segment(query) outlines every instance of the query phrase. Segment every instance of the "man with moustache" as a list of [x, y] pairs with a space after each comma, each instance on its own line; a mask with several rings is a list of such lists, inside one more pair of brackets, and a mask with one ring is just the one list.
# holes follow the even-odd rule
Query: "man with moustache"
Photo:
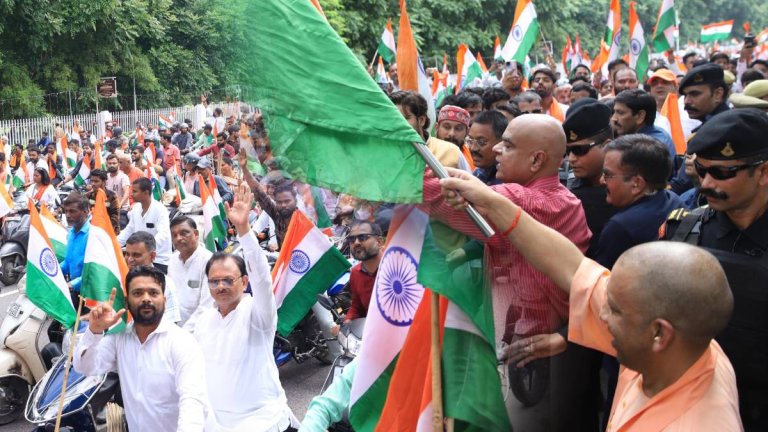
[[436, 136], [439, 139], [450, 142], [456, 145], [470, 164], [470, 168], [474, 169], [474, 165], [471, 164], [471, 156], [468, 148], [464, 145], [470, 122], [470, 113], [466, 110], [460, 107], [452, 105], [446, 105], [440, 109], [437, 120]]
[[734, 294], [734, 313], [726, 330], [717, 338], [732, 362], [737, 380], [741, 416], [746, 431], [768, 431], [768, 364], [764, 361], [768, 354], [768, 325], [765, 319], [765, 311], [768, 306], [765, 283], [768, 278], [768, 169], [768, 146], [765, 140], [768, 123], [766, 114], [756, 109], [745, 108], [720, 113], [703, 125], [689, 143], [688, 152], [694, 157], [693, 164], [699, 180], [699, 194], [705, 197], [709, 205], [689, 212], [681, 208], [671, 212], [667, 221], [659, 230], [660, 238], [698, 245], [712, 252], [724, 267]]
[[496, 178], [496, 155], [494, 151], [495, 145], [500, 141], [505, 130], [508, 124], [506, 117], [498, 111], [491, 110], [480, 113], [473, 122], [465, 139], [465, 144], [470, 152], [471, 158], [475, 166], [473, 174], [485, 183], [489, 185], [498, 184], [502, 182]]
[[205, 366], [202, 351], [193, 336], [163, 318], [165, 310], [164, 292], [166, 279], [163, 273], [149, 265], [133, 267], [126, 276], [127, 306], [134, 320], [125, 331], [105, 336], [105, 331], [120, 321], [127, 311], [119, 305], [115, 311], [116, 288], [112, 288], [109, 300], [97, 306], [91, 311], [88, 328], [78, 342], [73, 361], [74, 369], [83, 375], [97, 375], [116, 370], [120, 376], [121, 390], [128, 425], [131, 430], [148, 430], [160, 432], [203, 432], [208, 402], [205, 381]]
[[350, 269], [349, 287], [352, 299], [350, 307], [344, 321], [350, 321], [357, 318], [365, 318], [367, 314], [373, 288], [382, 254], [383, 238], [382, 231], [378, 224], [367, 221], [356, 220], [352, 224], [347, 238], [352, 256], [360, 262]]
[[127, 215], [130, 210], [130, 203], [131, 187], [130, 180], [126, 174], [119, 169], [119, 160], [117, 155], [113, 154], [109, 154], [106, 158], [108, 177], [106, 183], [106, 188], [111, 191], [117, 196], [120, 210], [120, 229], [124, 228], [128, 223], [128, 217]]
[[553, 96], [556, 79], [554, 72], [548, 66], [539, 66], [534, 69], [531, 76], [531, 89], [535, 91], [541, 98], [541, 105], [543, 112], [553, 117], [562, 123], [564, 119], [568, 107], [558, 102]]
[[[164, 273], [167, 273], [154, 262], [157, 254], [155, 237], [147, 232], [143, 231], [139, 231], [131, 235], [126, 241], [124, 255], [127, 264], [130, 269], [140, 266], [153, 266]], [[166, 299], [165, 303], [166, 305], [163, 317], [173, 323], [177, 323], [181, 321], [181, 314], [178, 304], [178, 292], [172, 279], [166, 278], [164, 293]]]

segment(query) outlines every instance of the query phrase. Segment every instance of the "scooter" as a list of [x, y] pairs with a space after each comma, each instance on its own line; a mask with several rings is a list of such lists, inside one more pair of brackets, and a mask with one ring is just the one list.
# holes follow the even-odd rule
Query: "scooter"
[[11, 213], [6, 216], [2, 229], [2, 246], [0, 246], [0, 282], [7, 286], [15, 284], [24, 273], [26, 269], [26, 256], [30, 224], [27, 203], [27, 196], [21, 191], [14, 194], [14, 207]]
[[60, 325], [50, 325], [53, 321], [40, 309], [35, 306], [25, 295], [25, 276], [19, 282], [19, 297], [9, 305], [6, 316], [0, 325], [0, 425], [12, 422], [21, 417], [31, 386], [41, 379], [59, 351], [49, 346], [41, 350], [37, 348], [42, 345], [47, 330], [49, 340], [60, 339]]

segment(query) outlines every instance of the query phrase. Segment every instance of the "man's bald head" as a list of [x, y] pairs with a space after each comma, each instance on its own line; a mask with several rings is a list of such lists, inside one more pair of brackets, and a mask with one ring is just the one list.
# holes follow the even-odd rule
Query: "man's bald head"
[[690, 347], [703, 348], [726, 327], [733, 309], [733, 297], [724, 272], [718, 261], [711, 254], [700, 248], [679, 242], [651, 242], [631, 248], [621, 256], [614, 266], [612, 276], [620, 276], [622, 280], [632, 281], [627, 291], [636, 302], [637, 307], [645, 316], [648, 322], [658, 319], [668, 320], [674, 327], [676, 332]]
[[503, 139], [515, 144], [525, 153], [544, 152], [548, 158], [543, 162], [540, 172], [536, 177], [547, 176], [556, 174], [562, 161], [566, 145], [566, 138], [560, 123], [549, 115], [541, 114], [527, 114], [515, 118], [510, 122], [504, 133]]

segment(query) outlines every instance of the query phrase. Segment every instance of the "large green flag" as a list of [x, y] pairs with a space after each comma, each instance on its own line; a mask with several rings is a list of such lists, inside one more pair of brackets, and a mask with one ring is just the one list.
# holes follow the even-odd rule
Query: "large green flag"
[[322, 16], [308, 0], [238, 0], [236, 5], [243, 38], [237, 39], [241, 44], [251, 102], [262, 110], [273, 153], [280, 166], [298, 180], [373, 201], [400, 202], [417, 202], [421, 200], [424, 163], [410, 143], [422, 140], [369, 75], [364, 67]]

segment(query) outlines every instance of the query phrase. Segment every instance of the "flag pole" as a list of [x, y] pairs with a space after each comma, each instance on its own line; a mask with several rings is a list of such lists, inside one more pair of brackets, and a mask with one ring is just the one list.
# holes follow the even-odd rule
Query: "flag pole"
[[375, 61], [377, 57], [378, 53], [378, 47], [374, 52], [371, 62], [370, 61], [368, 69], [372, 68]]
[[439, 296], [433, 290], [430, 297], [431, 299], [431, 356], [432, 374], [431, 378], [432, 382], [432, 420], [433, 432], [444, 432], [444, 426], [442, 387], [441, 354], [440, 343]]
[[58, 413], [56, 419], [54, 432], [59, 432], [62, 415], [64, 407], [64, 403], [67, 387], [69, 372], [76, 343], [83, 302], [83, 298], [78, 295], [78, 307], [74, 325], [72, 339], [69, 351], [67, 355], [61, 393], [59, 401]]
[[[434, 173], [439, 179], [447, 178], [449, 177], [447, 172], [442, 165], [423, 143], [417, 142], [412, 142], [412, 144], [419, 154]], [[485, 236], [489, 238], [495, 234], [494, 230], [486, 220], [470, 205], [468, 205], [465, 210], [469, 216]]]

